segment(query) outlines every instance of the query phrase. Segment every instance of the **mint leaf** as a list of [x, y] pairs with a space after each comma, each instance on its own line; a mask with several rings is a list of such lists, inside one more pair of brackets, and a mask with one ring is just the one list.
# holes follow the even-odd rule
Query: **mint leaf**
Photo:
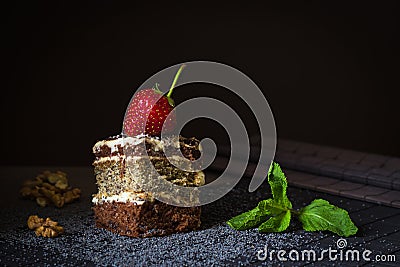
[[300, 210], [299, 220], [303, 223], [303, 230], [310, 231], [329, 230], [341, 236], [347, 237], [353, 235], [357, 233], [358, 229], [354, 224], [346, 211], [331, 204], [327, 201], [322, 199], [316, 199], [309, 205]]
[[271, 198], [269, 199], [260, 201], [258, 205], [261, 211], [268, 215], [275, 216], [287, 211], [289, 209], [287, 208], [282, 206], [273, 199]]
[[[273, 216], [266, 222], [270, 221], [274, 225], [269, 228], [274, 229], [283, 228], [281, 231], [285, 230], [289, 224], [290, 220], [290, 210], [287, 209], [276, 204], [274, 200], [270, 198], [270, 199], [260, 201], [257, 206], [251, 210], [236, 216], [226, 222], [232, 228], [238, 230], [244, 230], [256, 227], [261, 224], [261, 226], [266, 223], [265, 221], [268, 216]], [[282, 220], [288, 218], [280, 218], [287, 213], [289, 214], [287, 225], [280, 226], [279, 224]], [[268, 232], [276, 232], [272, 230]], [[269, 230], [265, 230], [265, 232]]]
[[289, 209], [291, 209], [292, 208], [292, 204], [289, 200], [286, 194], [287, 188], [287, 181], [285, 176], [283, 172], [278, 163], [273, 162], [270, 167], [269, 171], [268, 172], [268, 181], [270, 185], [273, 197], [274, 202], [279, 206]]
[[[269, 199], [260, 201], [256, 208], [241, 214], [227, 221], [227, 224], [232, 228], [238, 230], [243, 230], [253, 228], [258, 226], [262, 223], [263, 227], [259, 231], [266, 232], [276, 232], [285, 230], [288, 226], [290, 222], [290, 209], [293, 207], [286, 195], [287, 183], [286, 178], [278, 163], [272, 163], [268, 172], [268, 181], [270, 185], [273, 197]], [[271, 217], [265, 222], [268, 216], [273, 216]]]
[[269, 213], [265, 205], [260, 203], [264, 203], [266, 200], [259, 202], [259, 204], [255, 208], [251, 210], [238, 215], [227, 221], [227, 224], [232, 228], [238, 230], [244, 230], [256, 227], [262, 223], [266, 218]]
[[282, 231], [286, 230], [290, 223], [291, 218], [291, 214], [290, 210], [288, 210], [276, 216], [270, 218], [259, 226], [258, 229], [261, 232], [282, 232]]

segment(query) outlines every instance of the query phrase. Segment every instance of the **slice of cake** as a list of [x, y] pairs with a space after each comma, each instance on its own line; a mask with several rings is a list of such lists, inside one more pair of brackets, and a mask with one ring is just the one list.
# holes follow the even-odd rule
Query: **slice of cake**
[[[187, 187], [197, 187], [205, 184], [205, 177], [203, 171], [187, 171], [177, 168], [169, 162], [163, 152], [172, 149], [180, 149], [183, 157], [191, 161], [197, 160], [201, 155], [198, 139], [179, 137], [179, 145], [172, 138], [167, 138], [162, 141], [158, 138], [144, 135], [133, 137], [116, 136], [96, 143], [93, 148], [93, 152], [96, 158], [93, 164], [99, 192], [92, 197], [93, 209], [97, 226], [119, 234], [135, 237], [143, 237], [158, 236], [195, 229], [200, 226], [200, 217], [201, 211], [200, 207], [176, 207], [156, 200], [151, 194], [142, 190], [140, 183], [149, 179], [143, 160], [147, 156], [159, 174], [159, 178], [164, 179], [174, 184]], [[179, 161], [179, 157], [173, 159]], [[130, 162], [128, 167], [127, 162]]]

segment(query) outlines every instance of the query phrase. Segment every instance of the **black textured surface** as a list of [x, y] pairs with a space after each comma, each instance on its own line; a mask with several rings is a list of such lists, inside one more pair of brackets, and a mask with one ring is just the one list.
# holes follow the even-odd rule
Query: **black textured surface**
[[334, 148], [325, 146], [317, 146], [312, 144], [280, 139], [276, 158], [282, 165], [292, 169], [325, 176], [366, 184], [373, 185], [379, 187], [396, 190], [400, 190], [400, 187], [395, 182], [400, 179], [396, 174], [400, 171], [400, 158], [381, 155], [350, 150]]
[[[119, 236], [102, 229], [97, 229], [94, 225], [93, 215], [91, 211], [90, 196], [94, 188], [93, 177], [83, 177], [90, 174], [90, 168], [65, 169], [71, 174], [71, 183], [82, 187], [84, 193], [80, 201], [60, 209], [52, 207], [40, 208], [34, 202], [26, 200], [3, 201], [1, 210], [0, 251], [0, 263], [7, 266], [48, 265], [66, 266], [97, 265], [131, 266], [136, 265], [150, 266], [161, 265], [197, 266], [246, 265], [275, 265], [279, 264], [300, 266], [311, 263], [306, 261], [284, 263], [277, 259], [261, 261], [257, 260], [257, 251], [267, 246], [271, 249], [283, 249], [289, 251], [293, 249], [314, 249], [318, 251], [335, 246], [338, 236], [325, 232], [308, 233], [303, 231], [296, 219], [285, 233], [260, 234], [256, 229], [245, 231], [236, 231], [229, 228], [224, 222], [228, 219], [255, 206], [259, 200], [269, 197], [270, 193], [266, 184], [253, 193], [247, 193], [248, 180], [242, 180], [236, 188], [220, 200], [203, 207], [201, 230], [185, 233], [181, 233], [168, 236], [142, 239]], [[344, 199], [336, 196], [295, 188], [289, 188], [289, 196], [295, 208], [299, 208], [307, 204], [314, 198], [321, 197], [349, 211], [350, 215], [360, 229], [356, 237], [347, 238], [348, 245], [371, 250], [377, 253], [393, 253], [399, 258], [400, 241], [395, 238], [399, 232], [398, 222], [400, 210], [355, 200]], [[38, 237], [26, 227], [26, 220], [31, 213], [44, 217], [51, 217], [65, 227], [65, 235], [52, 239]], [[9, 195], [15, 194], [21, 176], [8, 183], [14, 188]], [[340, 265], [348, 265], [349, 262], [335, 262]], [[25, 173], [30, 173], [26, 168]]]
[[[374, 203], [386, 205], [392, 207], [400, 208], [400, 158], [399, 158], [332, 147], [322, 146], [290, 140], [279, 139], [275, 159], [281, 166], [292, 173], [288, 178], [288, 184], [299, 187]], [[222, 155], [208, 168], [211, 169], [221, 171], [226, 169], [226, 163], [230, 155], [230, 147], [224, 147], [218, 151]], [[252, 176], [258, 161], [258, 154], [260, 147], [253, 146], [249, 164], [245, 173], [246, 176]], [[238, 162], [243, 159], [237, 158]]]

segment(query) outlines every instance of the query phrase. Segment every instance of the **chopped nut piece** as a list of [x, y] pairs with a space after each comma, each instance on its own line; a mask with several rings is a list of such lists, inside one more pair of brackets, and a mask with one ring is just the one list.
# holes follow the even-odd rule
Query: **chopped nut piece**
[[49, 173], [47, 177], [47, 179], [50, 183], [55, 184], [59, 181], [61, 181], [65, 183], [67, 183], [66, 173], [65, 173], [58, 171], [54, 173]]
[[68, 187], [68, 183], [67, 182], [62, 180], [58, 180], [55, 184], [55, 187], [60, 189], [64, 189], [63, 190], [67, 188]]
[[52, 199], [55, 193], [55, 192], [50, 190], [45, 187], [42, 187], [38, 189], [38, 191], [41, 195], [50, 199]]
[[60, 208], [64, 205], [65, 201], [64, 202], [64, 197], [59, 194], [54, 194], [52, 200], [53, 204], [57, 207]]
[[53, 227], [57, 226], [58, 224], [58, 222], [53, 221], [49, 218], [46, 218], [45, 223], [44, 221], [44, 226]]
[[61, 207], [64, 205], [64, 198], [60, 195], [62, 194], [57, 193], [46, 188], [43, 187], [39, 189], [39, 193], [40, 193], [50, 200], [55, 206], [60, 208]]
[[42, 182], [43, 184], [43, 180], [46, 178], [44, 176], [40, 175], [36, 177], [35, 180], [37, 182], [41, 184]]
[[79, 188], [75, 188], [71, 190], [64, 193], [63, 195], [65, 203], [69, 203], [79, 198], [81, 193], [81, 190]]
[[43, 196], [39, 193], [39, 189], [36, 187], [32, 189], [31, 193], [31, 197], [36, 198]]
[[60, 189], [51, 184], [46, 182], [45, 181], [42, 185], [42, 187], [43, 187], [51, 191], [57, 192], [61, 192], [61, 190], [58, 190]]
[[42, 218], [40, 218], [36, 215], [32, 215], [30, 216], [29, 217], [27, 223], [28, 224], [28, 228], [32, 230], [33, 230], [40, 226], [44, 223], [44, 219]]
[[36, 198], [36, 201], [39, 206], [44, 207], [48, 205], [49, 204], [46, 198], [41, 197], [37, 197], [39, 198]]
[[38, 236], [49, 237], [54, 237], [58, 236], [58, 234], [54, 229], [50, 228], [46, 228], [42, 226], [40, 227], [35, 230], [35, 234]]
[[28, 197], [31, 196], [32, 189], [28, 187], [22, 187], [20, 190], [20, 194], [24, 197]]
[[31, 180], [27, 180], [23, 182], [23, 186], [26, 187], [34, 187], [41, 184], [43, 182], [39, 181]]

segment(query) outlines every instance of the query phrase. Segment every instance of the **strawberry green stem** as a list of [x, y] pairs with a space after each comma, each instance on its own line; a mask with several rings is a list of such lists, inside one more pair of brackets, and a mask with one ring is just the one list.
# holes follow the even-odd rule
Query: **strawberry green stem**
[[175, 76], [172, 84], [167, 95], [167, 98], [170, 98], [172, 94], [173, 90], [180, 75], [183, 69], [186, 65], [184, 63], [179, 69], [176, 74]]

